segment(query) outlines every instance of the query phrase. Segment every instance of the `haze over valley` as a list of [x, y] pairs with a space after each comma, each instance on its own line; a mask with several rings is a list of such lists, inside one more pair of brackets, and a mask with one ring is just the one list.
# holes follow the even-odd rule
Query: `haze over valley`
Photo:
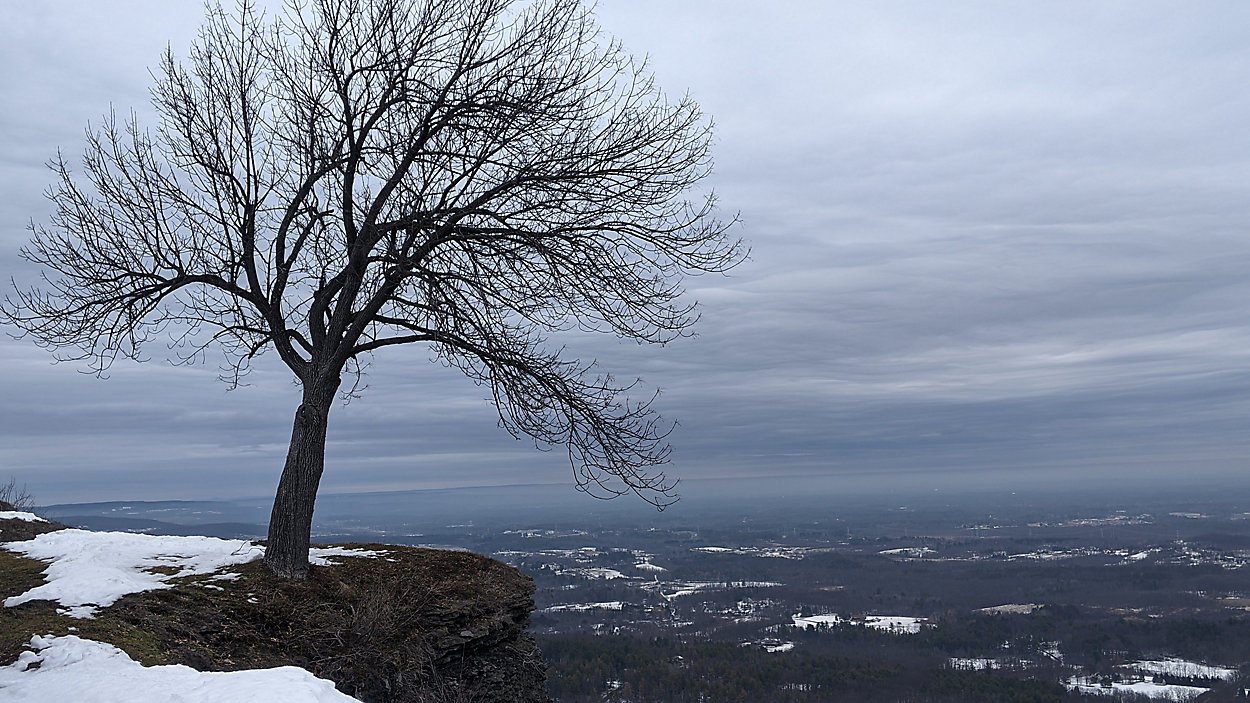
[[[593, 501], [551, 485], [325, 496], [315, 530], [316, 541], [396, 543], [478, 551], [514, 565], [536, 580], [533, 629], [549, 663], [548, 688], [559, 701], [677, 701], [747, 690], [753, 701], [897, 700], [908, 691], [927, 690], [933, 700], [1064, 700], [1103, 695], [1148, 695], [1167, 700], [1222, 700], [1246, 685], [1242, 673], [1250, 660], [1250, 494], [1244, 481], [1219, 484], [1155, 479], [1071, 482], [1044, 489], [1007, 472], [972, 472], [943, 486], [923, 476], [867, 476], [838, 481], [690, 481], [683, 501], [661, 514], [630, 503]], [[266, 500], [51, 505], [40, 512], [70, 524], [156, 533], [206, 533], [236, 538], [261, 536]]]

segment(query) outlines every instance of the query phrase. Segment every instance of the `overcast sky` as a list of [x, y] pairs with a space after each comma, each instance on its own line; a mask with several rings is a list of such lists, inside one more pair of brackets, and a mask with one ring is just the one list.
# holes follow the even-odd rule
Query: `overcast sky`
[[[704, 307], [698, 338], [655, 349], [590, 339], [578, 351], [617, 373], [664, 389], [659, 408], [677, 421], [673, 473], [685, 477], [821, 475], [856, 473], [1007, 469], [1058, 481], [1083, 473], [1187, 473], [1244, 486], [1250, 463], [1250, 48], [1250, 4], [1243, 2], [916, 2], [600, 0], [599, 23], [650, 64], [667, 93], [690, 93], [717, 122], [716, 170], [708, 182], [753, 249], [752, 259], [728, 276], [691, 279], [689, 291]], [[0, 342], [0, 480], [12, 474], [43, 501], [264, 496], [277, 484], [298, 394], [276, 359], [253, 376], [251, 387], [227, 392], [213, 367], [176, 367], [120, 361], [103, 381], [7, 335]], [[50, 0], [0, 6], [0, 189], [0, 269], [29, 283], [34, 273], [16, 257], [29, 221], [46, 219], [46, 160], [57, 152], [80, 154], [84, 127], [110, 108], [147, 114], [148, 68], [167, 43], [183, 56], [203, 14], [197, 1]], [[332, 411], [325, 492], [570, 481], [561, 453], [541, 453], [498, 430], [483, 391], [428, 360], [424, 349], [399, 349], [378, 355], [364, 398]]]

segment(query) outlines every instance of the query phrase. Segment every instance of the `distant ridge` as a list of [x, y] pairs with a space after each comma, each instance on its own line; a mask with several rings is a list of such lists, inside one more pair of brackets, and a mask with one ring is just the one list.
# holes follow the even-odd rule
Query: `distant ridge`
[[266, 533], [266, 526], [257, 524], [229, 522], [188, 525], [138, 518], [63, 515], [55, 519], [68, 526], [95, 531], [115, 531], [174, 536], [205, 536], [226, 539], [263, 539]]

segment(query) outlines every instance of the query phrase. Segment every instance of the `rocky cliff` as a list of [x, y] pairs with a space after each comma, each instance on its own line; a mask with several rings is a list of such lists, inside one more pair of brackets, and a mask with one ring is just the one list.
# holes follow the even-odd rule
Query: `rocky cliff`
[[[200, 670], [226, 671], [294, 664], [335, 682], [338, 689], [367, 702], [546, 702], [544, 666], [527, 628], [533, 605], [531, 580], [511, 567], [481, 555], [387, 545], [351, 545], [374, 555], [338, 557], [330, 564], [315, 567], [307, 581], [289, 581], [269, 575], [257, 561], [229, 569], [236, 576], [208, 575], [174, 580], [171, 588], [127, 595], [90, 621], [59, 616], [53, 603], [37, 601], [0, 609], [0, 666], [13, 661], [31, 634], [75, 632], [84, 637], [114, 643], [144, 665], [181, 663]], [[42, 564], [0, 549], [0, 598], [16, 595], [42, 582]], [[36, 532], [60, 526], [0, 519], [0, 542], [32, 538]]]

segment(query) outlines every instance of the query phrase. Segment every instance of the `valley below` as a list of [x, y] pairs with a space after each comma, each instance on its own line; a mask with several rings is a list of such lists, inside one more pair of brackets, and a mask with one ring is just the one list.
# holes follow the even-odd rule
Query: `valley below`
[[[556, 701], [1008, 701], [1142, 700], [1197, 701], [1243, 700], [1250, 683], [1250, 500], [1241, 490], [1165, 490], [1015, 491], [994, 489], [957, 493], [916, 487], [836, 496], [801, 490], [783, 494], [719, 487], [737, 498], [697, 499], [658, 514], [630, 504], [555, 497], [544, 487], [327, 497], [318, 512], [317, 541], [369, 541], [472, 550], [514, 565], [533, 578], [537, 588], [531, 627], [548, 664], [548, 690]], [[252, 508], [246, 504], [130, 504], [51, 506], [50, 516], [70, 523], [100, 520], [142, 531], [215, 525], [234, 536], [248, 536]]]

